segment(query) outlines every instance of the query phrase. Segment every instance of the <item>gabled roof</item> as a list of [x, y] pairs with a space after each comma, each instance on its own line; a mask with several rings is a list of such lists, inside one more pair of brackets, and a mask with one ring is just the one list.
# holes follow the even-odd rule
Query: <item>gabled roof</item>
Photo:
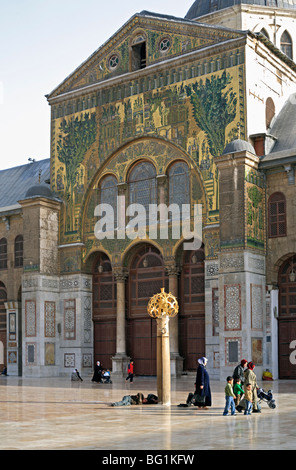
[[[150, 41], [155, 41], [155, 38], [151, 39], [152, 35], [159, 36], [171, 36], [173, 42], [178, 37], [180, 45], [182, 37], [191, 41], [190, 47], [180, 47], [181, 50], [159, 55], [157, 58], [149, 59], [147, 66], [162, 62], [172, 58], [183, 56], [184, 54], [232, 39], [246, 37], [247, 31], [240, 31], [221, 26], [198, 23], [195, 21], [163, 14], [159, 14], [147, 11], [143, 11], [134, 15], [113, 35], [88, 58], [80, 65], [59, 85], [49, 94], [46, 96], [49, 102], [55, 97], [96, 84], [117, 76], [121, 76], [129, 72], [129, 48], [131, 39], [140, 31], [144, 32]], [[108, 63], [111, 56], [114, 52], [118, 53], [123, 59], [117, 69], [112, 71], [108, 67]], [[154, 47], [153, 52], [159, 49]]]
[[40, 179], [40, 184], [44, 183], [50, 179], [50, 159], [46, 159], [31, 163], [0, 171], [0, 212], [17, 209], [19, 206], [18, 201], [24, 199], [29, 188], [38, 184]]

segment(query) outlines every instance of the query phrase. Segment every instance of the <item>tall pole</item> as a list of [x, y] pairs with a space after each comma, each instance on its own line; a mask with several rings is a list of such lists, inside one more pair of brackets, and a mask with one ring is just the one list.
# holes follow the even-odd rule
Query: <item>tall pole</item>
[[176, 298], [171, 293], [167, 294], [164, 292], [164, 288], [161, 288], [161, 293], [157, 294], [151, 298], [148, 304], [147, 311], [151, 317], [156, 318], [157, 324], [157, 385], [158, 401], [164, 405], [169, 406], [171, 405], [171, 381], [170, 358], [170, 347], [169, 324], [169, 319], [178, 314], [178, 304]]

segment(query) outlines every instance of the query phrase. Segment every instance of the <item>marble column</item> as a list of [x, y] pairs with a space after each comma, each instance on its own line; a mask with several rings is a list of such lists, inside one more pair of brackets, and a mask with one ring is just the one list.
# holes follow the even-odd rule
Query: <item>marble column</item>
[[[171, 368], [171, 376], [180, 376], [183, 370], [183, 359], [179, 353], [179, 336], [178, 319], [178, 315], [170, 320], [170, 346]], [[169, 278], [169, 290], [178, 300], [178, 278], [180, 271], [178, 267], [174, 265], [166, 266], [166, 270]]]
[[128, 275], [127, 271], [122, 268], [114, 271], [114, 275], [116, 280], [117, 290], [117, 306], [116, 329], [116, 353], [112, 360], [112, 372], [119, 375], [123, 375], [125, 372], [130, 358], [126, 355], [126, 346], [125, 323], [125, 282]]
[[157, 391], [159, 402], [164, 405], [169, 406], [171, 405], [171, 383], [170, 360], [170, 346], [169, 323], [170, 320], [168, 316], [157, 318], [157, 386]]

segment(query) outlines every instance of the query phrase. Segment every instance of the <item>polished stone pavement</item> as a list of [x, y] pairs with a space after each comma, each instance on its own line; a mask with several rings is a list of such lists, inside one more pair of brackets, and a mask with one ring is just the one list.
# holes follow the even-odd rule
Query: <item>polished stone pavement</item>
[[272, 388], [277, 407], [273, 411], [263, 402], [261, 414], [229, 416], [223, 417], [225, 382], [211, 381], [213, 405], [209, 410], [200, 410], [195, 407], [181, 408], [176, 405], [185, 402], [188, 392], [192, 390], [195, 376], [191, 375], [172, 380], [172, 405], [168, 407], [160, 405], [147, 405], [124, 407], [111, 407], [109, 403], [121, 399], [123, 395], [141, 392], [145, 395], [156, 392], [156, 377], [135, 377], [133, 384], [126, 383], [123, 378], [113, 378], [113, 384], [93, 384], [90, 377], [85, 377], [82, 383], [72, 382], [67, 378], [44, 378], [40, 379], [11, 377], [0, 377], [0, 450], [6, 450], [149, 450], [230, 450], [234, 449], [257, 450], [287, 450], [296, 449], [296, 381], [288, 381], [258, 382], [266, 390]]

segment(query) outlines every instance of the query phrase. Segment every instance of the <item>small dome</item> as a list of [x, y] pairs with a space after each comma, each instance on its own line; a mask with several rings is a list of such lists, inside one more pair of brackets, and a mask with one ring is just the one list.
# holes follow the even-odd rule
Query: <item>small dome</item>
[[248, 142], [244, 140], [238, 139], [236, 139], [227, 144], [222, 154], [223, 155], [236, 152], [247, 151], [255, 155], [256, 155], [256, 152], [253, 146]]
[[48, 184], [36, 184], [28, 189], [26, 193], [25, 198], [40, 197], [53, 198], [53, 194]]

